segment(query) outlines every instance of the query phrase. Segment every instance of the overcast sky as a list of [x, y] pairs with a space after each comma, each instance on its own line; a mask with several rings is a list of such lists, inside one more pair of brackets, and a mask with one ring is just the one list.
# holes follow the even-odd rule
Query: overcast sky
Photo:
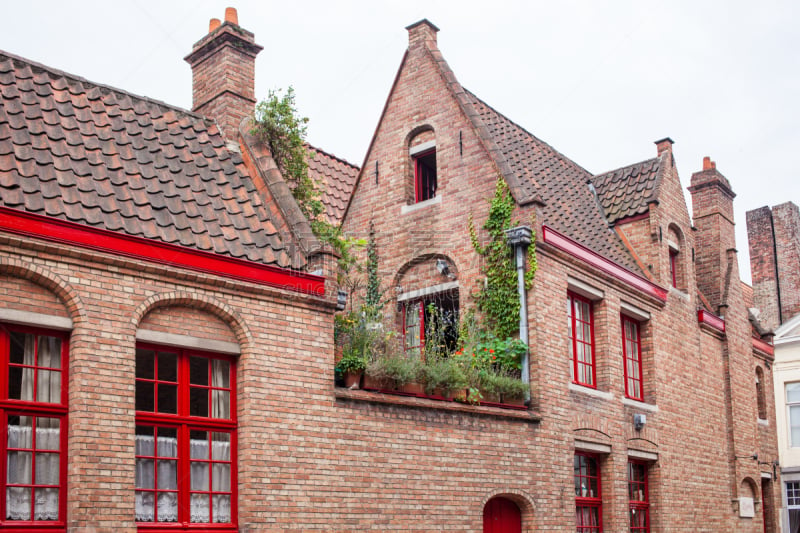
[[438, 45], [461, 84], [501, 112], [595, 174], [656, 156], [655, 140], [668, 136], [675, 140], [674, 152], [684, 187], [708, 154], [736, 191], [737, 242], [743, 279], [749, 281], [745, 211], [788, 201], [800, 203], [800, 180], [794, 163], [800, 135], [800, 1], [684, 1], [658, 2], [536, 1], [318, 1], [94, 1], [0, 2], [2, 49], [88, 79], [191, 109], [191, 70], [182, 59], [207, 32], [209, 18], [223, 18], [226, 5], [237, 7], [241, 26], [255, 33], [256, 41], [265, 48], [256, 61], [256, 95], [261, 100], [273, 88], [295, 87], [299, 111], [310, 118], [309, 142], [360, 166], [408, 41], [405, 26], [426, 17], [440, 28]]

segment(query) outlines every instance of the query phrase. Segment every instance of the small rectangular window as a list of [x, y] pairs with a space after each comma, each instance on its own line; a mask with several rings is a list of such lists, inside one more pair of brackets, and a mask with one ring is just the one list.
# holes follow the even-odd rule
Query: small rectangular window
[[597, 460], [594, 456], [583, 454], [574, 454], [574, 480], [576, 511], [576, 533], [602, 533], [602, 507], [600, 477], [600, 472]]
[[790, 447], [800, 447], [800, 382], [794, 383], [787, 383], [785, 387], [786, 393], [786, 402], [788, 411], [790, 434]]
[[413, 156], [415, 175], [415, 199], [417, 203], [434, 198], [437, 190], [437, 179], [436, 148], [417, 154]]
[[632, 399], [643, 401], [643, 388], [640, 325], [639, 322], [632, 319], [622, 314], [621, 320], [622, 326], [622, 337], [624, 357], [625, 388], [626, 396]]
[[678, 253], [676, 250], [670, 249], [669, 254], [670, 280], [672, 287], [676, 288], [678, 287], [677, 264], [677, 259]]
[[800, 481], [790, 481], [785, 483], [786, 489], [787, 505], [789, 520], [789, 531], [796, 531], [800, 530]]
[[593, 325], [593, 315], [592, 302], [575, 294], [570, 292], [567, 299], [569, 323], [568, 330], [570, 355], [573, 365], [573, 382], [590, 387], [596, 387], [595, 372], [594, 338]]
[[645, 533], [649, 532], [649, 497], [648, 490], [647, 465], [640, 462], [630, 461], [628, 465], [628, 479], [630, 530], [631, 533]]

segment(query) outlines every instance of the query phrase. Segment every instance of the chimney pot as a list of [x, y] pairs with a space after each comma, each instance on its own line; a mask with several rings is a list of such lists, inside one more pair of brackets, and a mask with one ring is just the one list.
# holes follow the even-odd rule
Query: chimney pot
[[212, 18], [211, 20], [210, 18], [209, 29], [209, 33], [211, 33], [215, 31], [221, 24], [220, 20], [216, 18]]
[[709, 156], [705, 156], [703, 160], [703, 170], [708, 170], [714, 168], [713, 164]]
[[233, 24], [238, 25], [238, 14], [236, 8], [232, 7], [227, 7], [225, 11], [225, 21]]

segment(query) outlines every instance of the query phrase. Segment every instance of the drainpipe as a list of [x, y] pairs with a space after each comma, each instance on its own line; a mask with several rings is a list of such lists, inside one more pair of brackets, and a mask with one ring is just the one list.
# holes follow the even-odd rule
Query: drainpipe
[[[518, 287], [518, 291], [520, 302], [520, 312], [519, 335], [520, 339], [528, 345], [528, 327], [527, 302], [525, 284], [525, 275], [526, 251], [531, 242], [532, 232], [530, 226], [519, 226], [505, 231], [509, 244], [514, 248], [516, 261]], [[522, 360], [522, 381], [529, 385], [526, 394], [526, 403], [530, 403], [530, 367], [528, 350], [526, 350]]]

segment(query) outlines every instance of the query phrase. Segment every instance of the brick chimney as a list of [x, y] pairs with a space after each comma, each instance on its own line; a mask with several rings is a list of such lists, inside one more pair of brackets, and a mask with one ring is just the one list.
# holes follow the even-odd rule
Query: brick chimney
[[771, 208], [766, 206], [747, 212], [747, 226], [755, 306], [761, 311], [761, 322], [764, 327], [773, 330], [800, 313], [800, 210], [792, 201]]
[[417, 44], [420, 44], [426, 41], [432, 41], [435, 47], [437, 40], [437, 34], [440, 29], [426, 19], [423, 19], [406, 27], [409, 34], [409, 48], [410, 48]]
[[238, 128], [243, 118], [253, 113], [255, 104], [254, 77], [255, 57], [264, 48], [254, 42], [254, 34], [238, 26], [238, 15], [236, 9], [228, 7], [225, 13], [224, 22], [211, 18], [208, 34], [194, 45], [191, 53], [184, 58], [192, 67], [193, 79], [193, 111], [215, 120], [228, 142], [235, 142], [238, 138]]
[[697, 230], [695, 239], [696, 251], [695, 269], [698, 288], [711, 304], [714, 312], [720, 313], [720, 305], [727, 304], [723, 301], [730, 251], [735, 251], [734, 217], [733, 212], [733, 199], [735, 195], [727, 179], [716, 169], [716, 164], [708, 157], [704, 157], [702, 170], [692, 175], [689, 190], [692, 196], [693, 222]]
[[659, 157], [662, 153], [667, 152], [672, 152], [672, 146], [674, 142], [671, 138], [667, 137], [654, 142], [657, 148], [657, 154]]

